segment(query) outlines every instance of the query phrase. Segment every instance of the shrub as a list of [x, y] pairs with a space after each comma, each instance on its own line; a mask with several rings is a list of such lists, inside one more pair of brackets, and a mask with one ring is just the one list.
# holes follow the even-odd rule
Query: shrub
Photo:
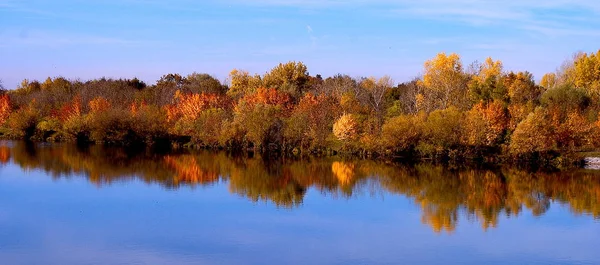
[[383, 126], [382, 131], [382, 142], [386, 148], [396, 152], [411, 152], [415, 148], [421, 137], [423, 132], [423, 123], [425, 122], [426, 116], [423, 112], [417, 115], [401, 115], [388, 120]]

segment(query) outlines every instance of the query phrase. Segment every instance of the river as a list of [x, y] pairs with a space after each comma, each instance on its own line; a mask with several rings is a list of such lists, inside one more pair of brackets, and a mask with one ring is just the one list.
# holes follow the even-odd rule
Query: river
[[162, 153], [96, 146], [82, 147], [69, 144], [39, 144], [5, 141], [0, 143], [0, 264], [323, 264], [600, 264], [600, 171], [582, 169], [559, 172], [531, 171], [509, 167], [487, 168], [457, 168], [428, 164], [401, 164], [337, 158], [269, 159], [258, 156], [236, 156], [221, 152], [178, 152]]

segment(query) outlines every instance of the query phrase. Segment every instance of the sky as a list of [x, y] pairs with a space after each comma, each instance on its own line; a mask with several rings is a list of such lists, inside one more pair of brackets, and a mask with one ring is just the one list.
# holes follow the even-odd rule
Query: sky
[[432, 0], [206, 0], [199, 1], [185, 0], [162, 1], [152, 0], [52, 0], [0, 0], [0, 78], [7, 89], [15, 88], [23, 79], [36, 80], [60, 76], [72, 79], [113, 78], [139, 78], [151, 84], [167, 73], [208, 73], [225, 82], [229, 72], [235, 68], [263, 74], [281, 62], [301, 61], [306, 64], [311, 75], [331, 76], [340, 73], [356, 77], [389, 75], [397, 82], [409, 81], [423, 72], [423, 63], [440, 52], [459, 53], [465, 65], [491, 57], [502, 61], [506, 70], [532, 72], [538, 81], [544, 73], [554, 71], [576, 51], [591, 52], [600, 50], [600, 0], [454, 0], [450, 1]]

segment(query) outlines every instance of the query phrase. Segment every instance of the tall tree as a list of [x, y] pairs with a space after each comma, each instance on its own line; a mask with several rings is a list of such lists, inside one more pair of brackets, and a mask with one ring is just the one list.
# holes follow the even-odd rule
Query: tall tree
[[363, 79], [360, 85], [366, 93], [366, 100], [371, 110], [375, 115], [377, 119], [380, 127], [383, 122], [383, 116], [385, 101], [385, 96], [388, 91], [393, 87], [393, 80], [388, 76], [384, 76], [378, 79], [373, 77], [365, 79]]
[[542, 78], [540, 82], [540, 86], [546, 89], [550, 89], [556, 87], [558, 81], [557, 79], [557, 75], [554, 73], [546, 73]]
[[597, 97], [600, 97], [600, 49], [596, 54], [592, 53], [585, 53], [578, 57], [574, 62], [574, 69], [575, 73], [574, 78], [574, 85], [577, 87], [586, 88], [593, 94]]
[[260, 76], [258, 75], [251, 76], [247, 71], [244, 71], [235, 69], [230, 72], [229, 77], [230, 86], [226, 94], [235, 99], [239, 99], [245, 95], [253, 93], [260, 87], [262, 86], [262, 81]]
[[458, 54], [453, 53], [449, 55], [445, 53], [439, 53], [436, 57], [425, 62], [423, 79], [420, 83], [422, 87], [421, 99], [419, 103], [419, 109], [429, 112], [438, 109], [445, 109], [450, 106], [454, 106], [463, 109], [468, 107], [467, 92], [467, 85], [468, 77], [464, 71], [462, 63]]
[[480, 101], [501, 100], [503, 101], [508, 99], [506, 89], [501, 82], [503, 67], [502, 62], [498, 60], [494, 61], [491, 57], [488, 57], [483, 64], [476, 63], [472, 66], [473, 70], [472, 77], [468, 84], [469, 88], [469, 96], [474, 104]]
[[309, 79], [309, 74], [306, 66], [301, 62], [292, 62], [294, 61], [283, 64], [280, 64], [272, 69], [271, 71], [266, 73], [263, 78], [263, 83], [265, 87], [278, 89], [298, 97], [306, 90], [306, 86]]
[[183, 92], [192, 93], [202, 93], [219, 94], [223, 94], [227, 91], [227, 87], [221, 84], [221, 82], [212, 76], [208, 74], [204, 73], [195, 73], [195, 72], [185, 77], [186, 81]]

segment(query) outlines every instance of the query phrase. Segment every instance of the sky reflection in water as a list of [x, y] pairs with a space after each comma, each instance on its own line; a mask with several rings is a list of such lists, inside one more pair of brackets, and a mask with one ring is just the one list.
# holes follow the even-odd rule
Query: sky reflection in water
[[533, 173], [512, 168], [489, 170], [466, 169], [452, 170], [430, 165], [401, 166], [369, 161], [354, 161], [329, 158], [294, 161], [267, 161], [261, 158], [234, 157], [223, 153], [200, 152], [162, 155], [147, 152], [128, 154], [123, 149], [94, 147], [81, 149], [71, 145], [30, 145], [20, 142], [2, 142], [0, 147], [0, 261], [4, 264], [374, 264], [600, 264], [600, 253], [597, 249], [600, 239], [600, 172], [583, 170], [557, 173]]

